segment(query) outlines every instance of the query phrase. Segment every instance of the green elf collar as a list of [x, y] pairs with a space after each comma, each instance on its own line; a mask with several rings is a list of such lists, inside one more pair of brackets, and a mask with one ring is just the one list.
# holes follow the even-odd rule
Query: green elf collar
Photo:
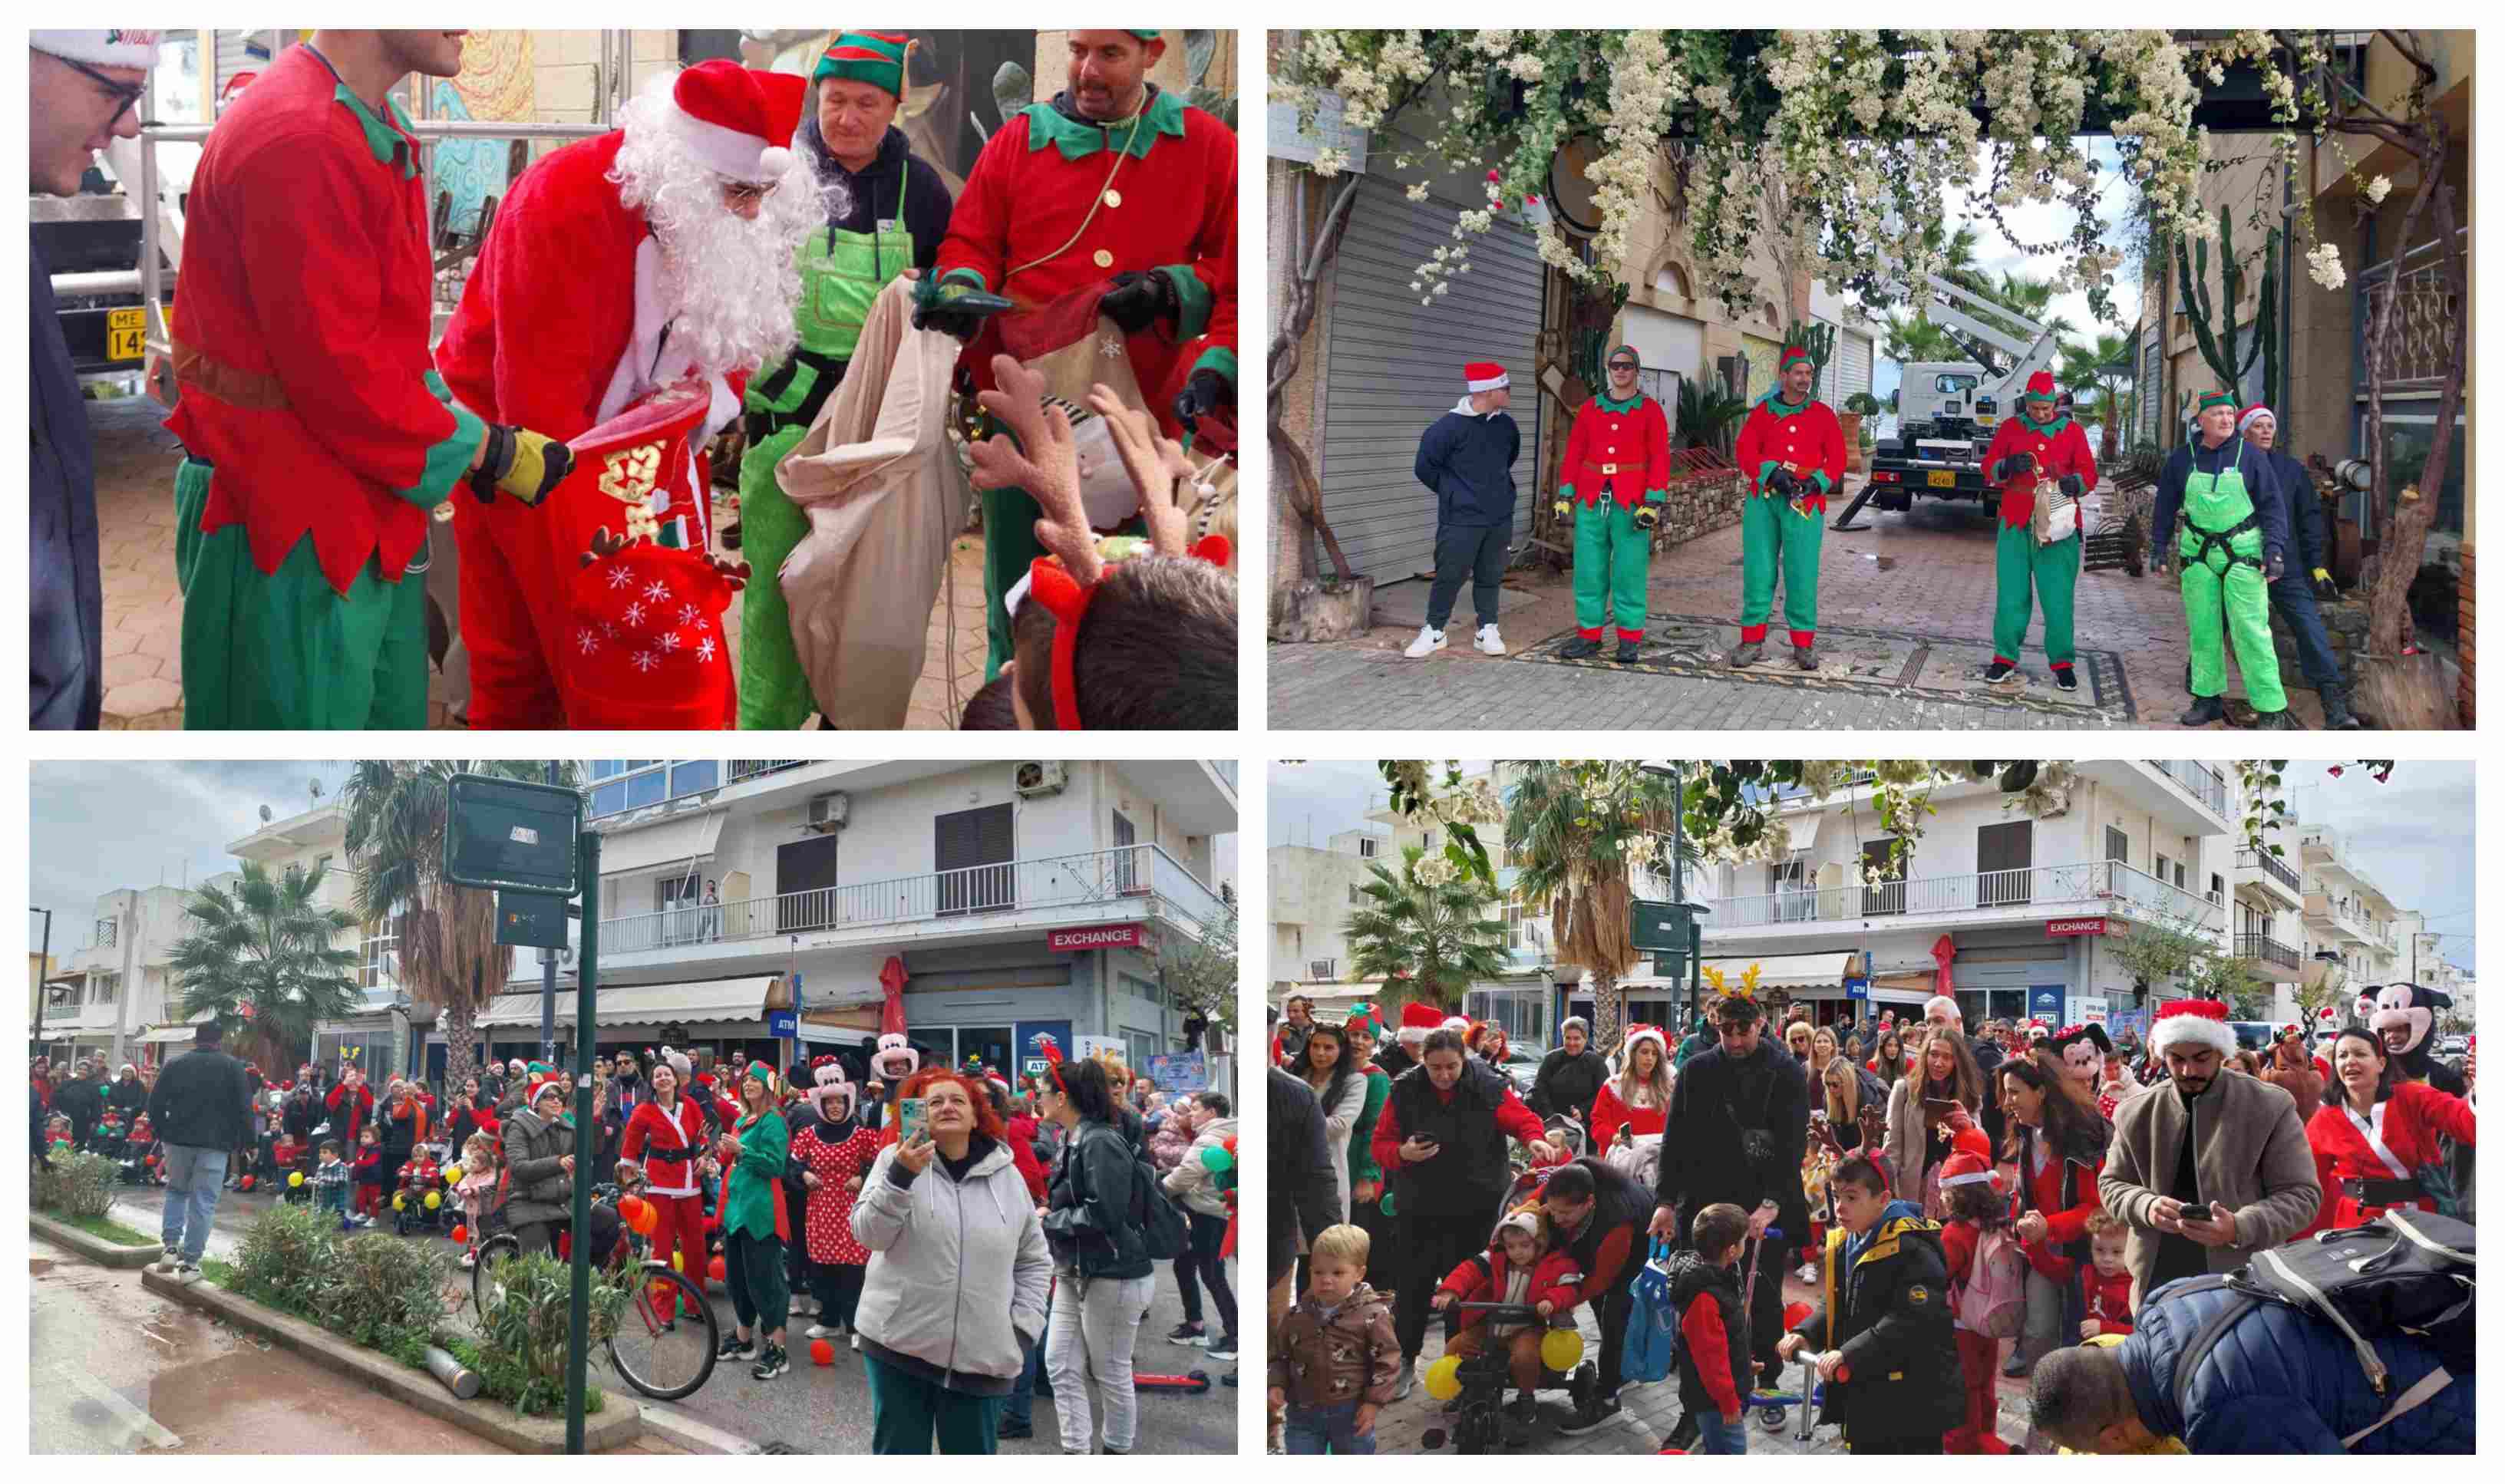
[[2052, 420], [2039, 422], [2030, 414], [2025, 410], [2027, 404], [2022, 401], [2019, 422], [2029, 431], [2047, 438], [2056, 437], [2069, 425], [2070, 419], [2067, 414], [2059, 412], [2058, 407]]
[[1764, 409], [1777, 419], [1784, 418], [1802, 411], [1808, 406], [1815, 404], [1816, 398], [1812, 396], [1797, 404], [1787, 404], [1782, 400], [1780, 387], [1772, 388], [1758, 400], [1755, 406]]
[[1020, 112], [1027, 119], [1030, 152], [1039, 151], [1050, 143], [1067, 160], [1079, 160], [1109, 147], [1109, 137], [1121, 139], [1120, 150], [1136, 158], [1147, 158], [1159, 136], [1184, 137], [1184, 104], [1176, 94], [1149, 85], [1150, 95], [1136, 124], [1120, 124], [1109, 128], [1092, 122], [1070, 117], [1053, 103], [1035, 103]]
[[377, 117], [343, 82], [335, 88], [335, 99], [352, 112], [363, 129], [367, 144], [378, 162], [387, 165], [399, 163], [403, 180], [413, 178], [418, 172], [417, 150], [411, 123], [394, 98], [386, 97], [387, 118]]
[[1623, 402], [1613, 401], [1606, 391], [1596, 392], [1593, 400], [1605, 410], [1617, 414], [1632, 413], [1640, 407], [1644, 399], [1644, 394], [1639, 390]]

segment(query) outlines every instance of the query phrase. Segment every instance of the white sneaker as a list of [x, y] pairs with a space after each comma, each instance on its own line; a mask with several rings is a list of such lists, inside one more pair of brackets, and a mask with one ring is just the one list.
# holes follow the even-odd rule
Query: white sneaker
[[805, 1330], [805, 1337], [812, 1340], [835, 1338], [839, 1331], [825, 1325], [813, 1324]]
[[1474, 644], [1478, 652], [1493, 655], [1502, 655], [1507, 653], [1496, 623], [1488, 623], [1477, 628]]
[[1403, 652], [1406, 657], [1422, 657], [1444, 649], [1446, 645], [1446, 635], [1444, 631], [1430, 626], [1422, 626], [1420, 633]]
[[171, 1275], [179, 1264], [179, 1253], [173, 1249], [166, 1249], [159, 1259], [149, 1264], [151, 1270], [161, 1275]]

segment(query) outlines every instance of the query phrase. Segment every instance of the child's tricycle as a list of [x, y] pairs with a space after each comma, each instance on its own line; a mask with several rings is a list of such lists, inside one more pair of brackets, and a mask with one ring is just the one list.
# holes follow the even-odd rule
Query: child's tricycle
[[[1430, 1428], [1421, 1438], [1428, 1449], [1441, 1448], [1449, 1440], [1464, 1456], [1520, 1448], [1528, 1442], [1530, 1419], [1504, 1411], [1504, 1393], [1511, 1380], [1508, 1346], [1493, 1342], [1472, 1356], [1446, 1355], [1429, 1367], [1424, 1382], [1428, 1396], [1441, 1401], [1459, 1400], [1452, 1429]], [[1545, 1318], [1532, 1305], [1459, 1301], [1444, 1309], [1447, 1346], [1460, 1334], [1464, 1311], [1481, 1315], [1487, 1325], [1535, 1325], [1548, 1326], [1542, 1341], [1541, 1389], [1564, 1387], [1579, 1411], [1597, 1390], [1597, 1365], [1583, 1358], [1584, 1345], [1571, 1309]]]

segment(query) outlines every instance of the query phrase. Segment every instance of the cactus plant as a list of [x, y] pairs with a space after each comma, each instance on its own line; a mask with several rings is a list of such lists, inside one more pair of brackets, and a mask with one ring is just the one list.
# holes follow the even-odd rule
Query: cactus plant
[[2250, 329], [2251, 344], [2240, 344], [2234, 310], [2241, 300], [2247, 272], [2235, 254], [2232, 212], [2224, 204], [2219, 208], [2220, 278], [2224, 300], [2223, 326], [2210, 298], [2208, 286], [2208, 248], [2205, 239], [2195, 242], [2189, 255], [2179, 238], [2175, 245], [2181, 305], [2194, 330], [2203, 360], [2227, 389], [2237, 389], [2258, 356], [2264, 369], [2260, 399], [2265, 406], [2279, 406], [2279, 367], [2276, 330], [2278, 261], [2283, 243], [2280, 229], [2271, 229], [2263, 251], [2258, 312]]

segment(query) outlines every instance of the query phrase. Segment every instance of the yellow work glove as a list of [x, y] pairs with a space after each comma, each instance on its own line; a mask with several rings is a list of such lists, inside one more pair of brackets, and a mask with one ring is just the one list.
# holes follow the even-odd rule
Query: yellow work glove
[[1634, 524], [1640, 530], [1650, 532], [1658, 527], [1660, 519], [1660, 508], [1656, 505], [1648, 503], [1638, 508], [1633, 517]]
[[2322, 601], [2338, 601], [2340, 597], [2338, 585], [2326, 569], [2318, 567], [2311, 569], [2311, 574], [2315, 594]]
[[491, 503], [497, 490], [511, 495], [535, 508], [573, 469], [573, 456], [567, 444], [530, 430], [514, 426], [490, 424], [483, 458], [471, 482], [474, 493], [484, 503]]
[[1552, 509], [1555, 518], [1561, 522], [1570, 519], [1571, 514], [1572, 505], [1569, 499], [1561, 497], [1554, 501]]

